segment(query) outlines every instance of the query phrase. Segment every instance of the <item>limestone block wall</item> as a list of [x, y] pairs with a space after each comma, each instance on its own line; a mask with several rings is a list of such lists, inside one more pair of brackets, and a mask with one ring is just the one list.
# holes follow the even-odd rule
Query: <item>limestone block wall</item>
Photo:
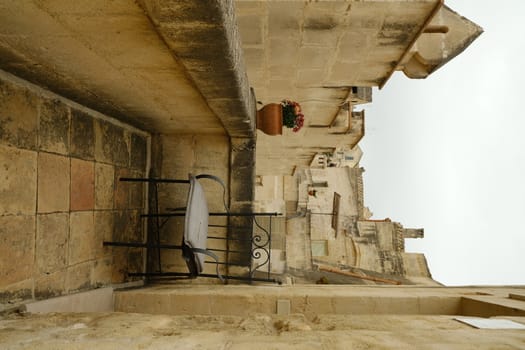
[[143, 209], [143, 186], [117, 182], [120, 176], [145, 176], [148, 160], [148, 134], [98, 113], [6, 73], [0, 70], [0, 304], [20, 299], [41, 299], [128, 281], [127, 272], [141, 270], [143, 262], [142, 251], [122, 248], [103, 248], [102, 240], [122, 240], [143, 241], [143, 231], [140, 214]]

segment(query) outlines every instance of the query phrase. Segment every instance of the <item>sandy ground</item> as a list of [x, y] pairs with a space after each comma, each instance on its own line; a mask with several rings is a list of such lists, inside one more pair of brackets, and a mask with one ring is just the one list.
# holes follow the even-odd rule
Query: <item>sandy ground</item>
[[[41, 315], [15, 314], [0, 318], [0, 349], [94, 349], [98, 350], [113, 349], [283, 349], [474, 349], [525, 349], [525, 331], [478, 330], [454, 321], [451, 316], [381, 316], [375, 315], [345, 316], [333, 315], [319, 316], [310, 321], [299, 315], [280, 316], [274, 315], [254, 315], [249, 317], [227, 316], [179, 316], [115, 313], [57, 313]], [[521, 323], [525, 323], [525, 318], [520, 318]]]

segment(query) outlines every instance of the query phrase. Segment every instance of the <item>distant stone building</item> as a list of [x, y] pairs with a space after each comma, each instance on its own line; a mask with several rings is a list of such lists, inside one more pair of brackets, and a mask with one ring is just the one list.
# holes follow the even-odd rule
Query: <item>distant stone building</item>
[[[423, 254], [405, 252], [405, 238], [423, 238], [423, 229], [406, 229], [400, 224], [389, 219], [379, 220], [370, 220], [370, 210], [364, 206], [362, 168], [344, 166], [307, 167], [280, 182], [278, 177], [265, 176], [256, 189], [257, 206], [285, 213], [287, 218], [281, 218], [282, 223], [274, 226], [276, 241], [285, 240], [282, 245], [274, 247], [274, 255], [283, 257], [280, 263], [274, 258], [274, 272], [303, 276], [320, 269], [331, 267], [333, 272], [340, 268], [342, 276], [347, 271], [359, 273], [363, 276], [380, 276], [407, 283], [433, 283], [425, 258]], [[288, 195], [285, 201], [275, 196], [282, 193]], [[282, 254], [280, 246], [286, 247], [285, 254]], [[293, 197], [293, 187], [297, 191]]]
[[[358, 165], [361, 154], [358, 144], [365, 134], [365, 109], [355, 107], [372, 101], [372, 87], [383, 88], [393, 73], [400, 70], [409, 78], [425, 78], [464, 50], [483, 30], [476, 24], [461, 16], [439, 1], [383, 1], [257, 2], [236, 1], [237, 15], [249, 80], [256, 92], [257, 100], [267, 103], [289, 98], [300, 103], [306, 117], [305, 127], [297, 133], [285, 129], [282, 136], [270, 136], [258, 131], [256, 157], [256, 208], [263, 211], [279, 209], [287, 213], [288, 221], [279, 225], [286, 232], [281, 234], [286, 241], [286, 251], [277, 255], [282, 258], [276, 266], [309, 271], [316, 260], [390, 275], [431, 278], [423, 255], [404, 253], [404, 238], [422, 236], [413, 231], [404, 236], [401, 224], [389, 222], [367, 222], [362, 196], [362, 179]], [[342, 209], [331, 215], [336, 198]], [[316, 197], [307, 194], [317, 192]], [[337, 222], [330, 222], [334, 216]]]

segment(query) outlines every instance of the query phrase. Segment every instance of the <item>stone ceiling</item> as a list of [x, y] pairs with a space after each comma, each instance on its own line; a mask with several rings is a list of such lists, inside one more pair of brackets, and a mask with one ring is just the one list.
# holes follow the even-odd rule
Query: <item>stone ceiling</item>
[[[105, 1], [101, 0], [81, 0], [25, 1], [0, 1], [0, 68], [53, 91], [84, 105], [147, 130], [168, 133], [184, 132], [217, 133], [224, 134], [224, 128], [183, 66], [170, 49], [144, 10], [136, 1], [130, 0]], [[177, 6], [176, 2], [168, 1], [165, 6]]]

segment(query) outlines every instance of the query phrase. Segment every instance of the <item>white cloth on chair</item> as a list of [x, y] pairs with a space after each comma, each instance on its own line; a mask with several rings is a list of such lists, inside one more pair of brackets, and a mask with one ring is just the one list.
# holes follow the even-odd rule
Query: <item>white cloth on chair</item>
[[[207, 203], [203, 189], [196, 177], [190, 174], [190, 187], [189, 191], [185, 218], [184, 239], [184, 243], [191, 248], [194, 248], [206, 250], [207, 246], [208, 225], [209, 213]], [[205, 260], [205, 255], [194, 250], [198, 272], [199, 273], [203, 272]]]

